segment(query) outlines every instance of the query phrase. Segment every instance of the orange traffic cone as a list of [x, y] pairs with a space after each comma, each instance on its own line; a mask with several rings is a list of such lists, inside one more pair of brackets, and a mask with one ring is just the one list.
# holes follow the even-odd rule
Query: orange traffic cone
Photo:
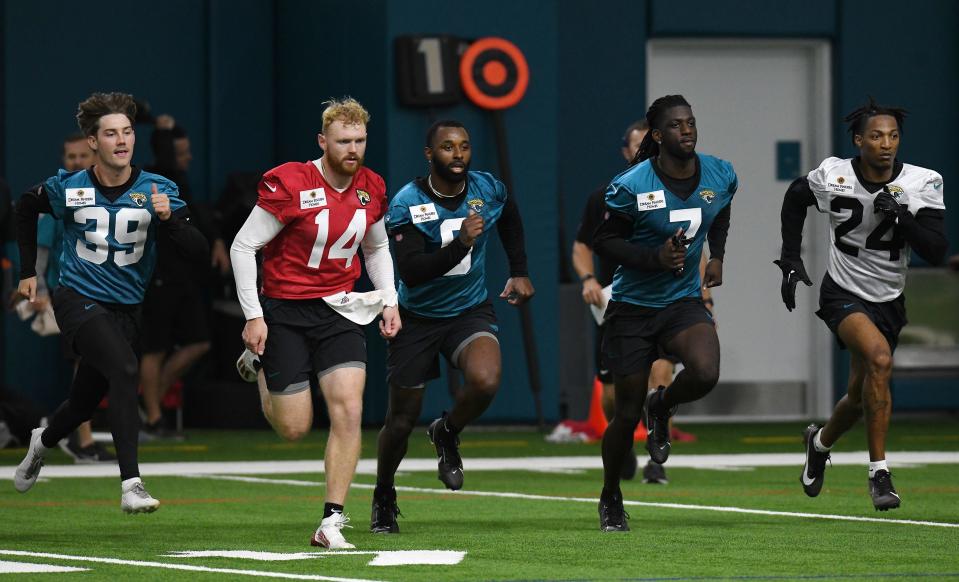
[[638, 441], [646, 442], [648, 432], [643, 421], [638, 424], [634, 434], [634, 442], [640, 442]]
[[[601, 438], [609, 424], [603, 411], [602, 404], [603, 385], [598, 378], [595, 378], [594, 385], [588, 417], [585, 423], [590, 434], [596, 435], [596, 439]], [[647, 430], [643, 422], [639, 422], [634, 433], [634, 441], [645, 441], [647, 437]]]
[[601, 438], [605, 431], [608, 423], [602, 407], [602, 401], [603, 385], [597, 377], [594, 384], [590, 405], [589, 412], [586, 422], [590, 430], [597, 435], [597, 438]]

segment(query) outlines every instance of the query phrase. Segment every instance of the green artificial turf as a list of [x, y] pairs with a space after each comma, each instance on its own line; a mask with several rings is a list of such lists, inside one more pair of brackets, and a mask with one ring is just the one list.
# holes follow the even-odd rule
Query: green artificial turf
[[[737, 471], [668, 467], [669, 486], [623, 483], [632, 532], [600, 533], [595, 502], [602, 484], [601, 472], [469, 471], [470, 458], [598, 454], [597, 444], [554, 445], [532, 431], [471, 431], [463, 434], [466, 486], [460, 493], [447, 493], [431, 472], [405, 473], [399, 476], [400, 535], [374, 535], [367, 532], [373, 476], [358, 475], [346, 506], [355, 528], [343, 530], [358, 551], [411, 550], [450, 550], [467, 552], [457, 565], [369, 566], [372, 554], [335, 555], [311, 559], [268, 562], [234, 558], [187, 558], [166, 556], [172, 551], [231, 550], [290, 553], [318, 551], [307, 543], [322, 513], [323, 474], [256, 475], [257, 482], [241, 482], [211, 477], [146, 477], [148, 488], [163, 504], [155, 514], [128, 516], [119, 511], [119, 488], [116, 478], [54, 478], [42, 481], [26, 494], [16, 493], [9, 481], [0, 483], [0, 549], [298, 575], [378, 580], [403, 580], [838, 579], [959, 579], [959, 527], [822, 518], [813, 516], [844, 516], [959, 524], [959, 464], [893, 468], [903, 507], [889, 513], [874, 512], [866, 489], [866, 467], [841, 465], [828, 468], [824, 492], [813, 500], [803, 494], [798, 479], [799, 467], [764, 467]], [[287, 445], [268, 432], [191, 432], [184, 443], [143, 445], [142, 462], [180, 461], [322, 459], [324, 434], [316, 433], [300, 444]], [[798, 452], [800, 425], [698, 425], [682, 427], [700, 437], [696, 443], [677, 443], [673, 454]], [[84, 562], [78, 559], [0, 555], [0, 560], [90, 568], [88, 572], [61, 574], [18, 574], [15, 580], [46, 580], [56, 576], [79, 580], [246, 580], [239, 573], [180, 571], [153, 566]], [[894, 421], [889, 450], [956, 451], [959, 447], [959, 427], [954, 422]], [[418, 429], [408, 456], [427, 459], [433, 453]], [[705, 507], [741, 508], [810, 515], [771, 515], [710, 510]], [[838, 449], [863, 450], [862, 431], [857, 429]], [[16, 465], [23, 451], [2, 451], [0, 465]], [[372, 455], [376, 432], [364, 434], [364, 459]]]

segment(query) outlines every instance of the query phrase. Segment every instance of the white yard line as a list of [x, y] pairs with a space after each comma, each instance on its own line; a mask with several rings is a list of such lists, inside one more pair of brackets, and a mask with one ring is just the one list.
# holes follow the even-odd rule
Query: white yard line
[[100, 563], [148, 568], [152, 568], [249, 576], [303, 580], [316, 580], [340, 582], [376, 582], [366, 579], [335, 577], [316, 575], [306, 575], [243, 569], [223, 568], [215, 568], [182, 564], [127, 560], [109, 558], [59, 554], [9, 550], [0, 550], [0, 555], [15, 556], [74, 561]]
[[[291, 474], [322, 473], [324, 469], [322, 460], [293, 460], [287, 461], [181, 462], [155, 463], [140, 463], [140, 471], [143, 476], [178, 476], [212, 474]], [[560, 456], [485, 458], [465, 458], [465, 469], [469, 471], [557, 471], [602, 469], [602, 460], [598, 453], [590, 456]], [[801, 467], [804, 461], [804, 453], [790, 453], [694, 455], [670, 455], [669, 467], [724, 470], [760, 467], [788, 466]], [[119, 477], [118, 467], [114, 464], [92, 465], [47, 465], [42, 470], [41, 478], [71, 477]], [[917, 452], [900, 451], [887, 454], [891, 467], [936, 464], [959, 464], [959, 452]], [[403, 461], [398, 470], [404, 472], [436, 472], [436, 458], [410, 458]], [[868, 455], [866, 451], [832, 453], [831, 460], [833, 465], [868, 465]], [[357, 468], [357, 474], [376, 475], [376, 459], [361, 459]], [[16, 466], [0, 466], [0, 479], [12, 479]]]
[[[959, 528], [959, 523], [938, 522], [897, 519], [889, 519], [855, 516], [776, 511], [745, 508], [730, 506], [717, 506], [635, 501], [624, 500], [624, 505], [633, 506], [673, 509], [735, 513], [845, 521], [924, 526], [948, 528]], [[401, 486], [396, 486], [396, 491], [427, 493], [449, 495], [459, 495], [547, 501], [577, 502], [594, 504], [598, 503], [598, 498], [589, 498], [541, 495], [510, 492], [496, 492], [471, 490], [454, 492], [444, 489]], [[193, 478], [204, 478], [231, 481], [311, 487], [321, 487], [325, 484], [319, 482], [284, 479], [273, 479], [227, 475], [197, 475]], [[372, 485], [353, 483], [351, 487], [371, 490], [376, 487]]]

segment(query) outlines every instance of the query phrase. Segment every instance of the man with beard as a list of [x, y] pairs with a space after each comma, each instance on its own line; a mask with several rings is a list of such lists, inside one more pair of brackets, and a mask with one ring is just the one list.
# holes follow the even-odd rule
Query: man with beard
[[[396, 305], [393, 268], [384, 221], [387, 205], [384, 179], [363, 166], [369, 114], [354, 98], [329, 101], [322, 115], [322, 130], [317, 139], [323, 155], [315, 161], [286, 163], [265, 173], [258, 187], [258, 203], [235, 238], [231, 251], [238, 296], [247, 321], [242, 336], [249, 352], [262, 360], [258, 381], [264, 415], [279, 435], [291, 441], [305, 437], [313, 422], [311, 382], [316, 382], [325, 400], [331, 424], [325, 455], [326, 495], [323, 517], [311, 540], [312, 545], [335, 549], [354, 548], [340, 532], [350, 519], [342, 512], [361, 447], [362, 395], [366, 377], [366, 343], [362, 327], [382, 312], [381, 335], [393, 338], [402, 326]], [[351, 292], [362, 269], [355, 251], [362, 244], [367, 272], [377, 291], [367, 293]], [[257, 298], [255, 253], [263, 249], [262, 304]]]
[[896, 157], [906, 110], [882, 106], [871, 100], [844, 118], [860, 155], [852, 159], [826, 158], [817, 169], [793, 182], [785, 195], [782, 208], [782, 250], [780, 260], [775, 261], [782, 271], [781, 295], [789, 312], [795, 308], [795, 290], [799, 281], [811, 285], [800, 254], [803, 227], [809, 205], [829, 215], [831, 225], [828, 268], [820, 288], [818, 315], [852, 356], [847, 394], [840, 399], [826, 425], [810, 424], [805, 431], [806, 462], [800, 478], [805, 494], [813, 498], [820, 493], [831, 446], [864, 415], [869, 452], [868, 487], [875, 509], [882, 511], [898, 508], [901, 503], [885, 459], [885, 443], [891, 416], [890, 374], [899, 334], [906, 321], [904, 288], [911, 250], [932, 265], [942, 264], [948, 244], [944, 231], [943, 178], [933, 170], [902, 163]]
[[432, 422], [427, 432], [438, 454], [438, 478], [452, 491], [463, 487], [463, 468], [458, 449], [460, 431], [485, 411], [498, 391], [501, 372], [501, 357], [497, 336], [497, 320], [486, 291], [485, 258], [488, 231], [495, 223], [509, 261], [510, 276], [500, 297], [516, 307], [531, 298], [535, 292], [528, 277], [522, 223], [515, 201], [502, 183], [487, 172], [469, 171], [471, 148], [468, 132], [460, 121], [445, 120], [434, 123], [427, 132], [424, 153], [430, 168], [429, 175], [406, 184], [392, 199], [387, 219], [400, 277], [399, 302], [405, 328], [389, 344], [388, 358], [389, 406], [385, 424], [379, 435], [377, 481], [372, 504], [371, 531], [375, 533], [398, 533], [395, 473], [408, 447], [408, 438], [420, 414], [426, 382], [439, 376], [439, 355], [463, 372], [465, 384], [451, 410]]
[[[668, 95], [655, 100], [645, 115], [651, 129], [640, 144], [636, 164], [614, 178], [606, 192], [606, 214], [594, 237], [594, 251], [618, 264], [606, 316], [607, 329], [603, 339], [605, 361], [613, 375], [615, 387], [615, 414], [603, 437], [604, 485], [599, 505], [601, 531], [629, 531], [619, 483], [623, 463], [645, 403], [648, 433], [646, 447], [654, 463], [665, 463], [670, 451], [669, 420], [679, 404], [697, 400], [709, 393], [718, 381], [720, 356], [718, 338], [713, 319], [702, 298], [702, 288], [720, 286], [731, 203], [739, 182], [730, 163], [695, 151], [697, 139], [696, 120], [687, 101], [681, 95]], [[675, 357], [685, 366], [669, 385], [646, 394], [651, 364], [662, 353]], [[705, 238], [709, 238], [710, 258], [701, 279], [698, 266]]]

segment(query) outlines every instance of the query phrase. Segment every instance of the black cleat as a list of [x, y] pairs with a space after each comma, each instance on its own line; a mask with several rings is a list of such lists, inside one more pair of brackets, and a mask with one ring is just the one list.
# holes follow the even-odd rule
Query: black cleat
[[401, 513], [397, 505], [395, 488], [391, 487], [385, 495], [378, 494], [381, 489], [375, 488], [373, 497], [370, 530], [373, 533], [377, 533], [392, 534], [399, 533], [397, 518]]
[[816, 497], [821, 491], [824, 481], [824, 474], [826, 463], [830, 458], [830, 452], [821, 453], [815, 449], [814, 442], [815, 435], [823, 428], [819, 425], [811, 424], [804, 430], [803, 439], [806, 451], [804, 468], [800, 478], [805, 494], [810, 497]]
[[599, 514], [601, 531], [606, 532], [623, 532], [630, 531], [628, 524], [629, 514], [624, 510], [623, 503], [623, 498], [620, 491], [612, 495], [607, 495], [604, 488], [604, 491], [600, 498], [598, 510]]
[[450, 490], [458, 490], [462, 488], [464, 479], [462, 461], [458, 451], [459, 439], [457, 435], [448, 430], [445, 420], [447, 416], [445, 412], [443, 416], [433, 421], [428, 428], [427, 433], [431, 442], [435, 447], [438, 458], [438, 478]]
[[668, 484], [668, 480], [666, 474], [664, 466], [655, 462], [655, 461], [650, 460], [645, 466], [643, 470], [643, 483], [652, 484]]
[[874, 506], [877, 511], [885, 511], [898, 508], [901, 504], [901, 500], [896, 491], [891, 479], [891, 473], [886, 470], [880, 470], [875, 473], [874, 477], [869, 478], [869, 490]]
[[621, 479], [626, 480], [631, 480], [635, 478], [638, 470], [638, 462], [634, 448], [630, 448], [621, 466], [620, 475]]
[[656, 391], [652, 391], [647, 395], [645, 407], [646, 416], [645, 420], [648, 431], [646, 443], [646, 448], [652, 460], [660, 464], [665, 463], [669, 456], [671, 450], [669, 420], [676, 412], [678, 407], [666, 408], [662, 402], [663, 395], [665, 388], [661, 385]]

